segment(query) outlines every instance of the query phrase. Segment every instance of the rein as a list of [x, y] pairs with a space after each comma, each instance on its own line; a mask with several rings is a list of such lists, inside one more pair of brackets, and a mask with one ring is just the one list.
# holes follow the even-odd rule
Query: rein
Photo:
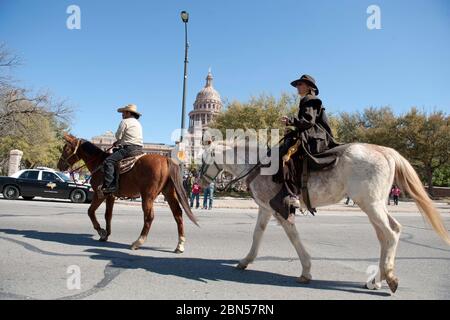
[[217, 178], [217, 177], [222, 171], [223, 170], [219, 168], [216, 162], [214, 162], [215, 167], [218, 171], [218, 173], [213, 177], [210, 176], [206, 173], [210, 165], [208, 165], [207, 164], [206, 169], [204, 169], [206, 164], [207, 163], [203, 163], [202, 167], [200, 171], [201, 176], [204, 176], [209, 179], [213, 181]]
[[[74, 169], [69, 170], [69, 173], [72, 177], [74, 173], [85, 167], [87, 167], [88, 164], [98, 159], [101, 155], [102, 154], [99, 154], [92, 159], [86, 162], [82, 165]], [[75, 155], [82, 144], [82, 139], [79, 139], [76, 147], [72, 154], [66, 158], [63, 158], [63, 159], [67, 165], [68, 164], [71, 169], [72, 165], [68, 162], [69, 159]], [[91, 171], [91, 175], [98, 171], [101, 166], [100, 166], [97, 168], [92, 172]], [[109, 148], [104, 152], [107, 152], [113, 148], [115, 147], [113, 146]]]
[[[249, 175], [256, 169], [260, 168], [262, 165], [260, 161], [258, 161], [258, 163], [254, 166], [246, 173], [243, 175], [231, 180], [224, 188], [217, 188], [216, 190], [220, 192], [226, 191], [231, 185], [243, 179]], [[218, 171], [214, 178], [213, 178], [206, 174], [207, 171], [210, 165], [208, 165], [204, 162], [200, 171], [200, 175], [205, 177], [213, 181], [217, 178], [217, 176], [223, 171], [218, 166], [216, 162], [213, 163]], [[279, 145], [286, 139], [287, 135], [286, 135], [281, 138], [277, 144], [278, 145]], [[268, 148], [269, 150], [272, 148]]]
[[[231, 180], [224, 188], [217, 188], [218, 191], [221, 192], [225, 191], [233, 184], [243, 179], [252, 173], [253, 171], [261, 166], [261, 163], [259, 162], [254, 166], [245, 174], [236, 178]], [[216, 175], [217, 178], [217, 176], [220, 172]]]

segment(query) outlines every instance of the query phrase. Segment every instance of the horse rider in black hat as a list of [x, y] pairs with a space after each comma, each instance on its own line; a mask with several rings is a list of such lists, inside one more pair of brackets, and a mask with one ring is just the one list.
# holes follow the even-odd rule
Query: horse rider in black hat
[[281, 121], [287, 126], [293, 126], [294, 130], [287, 134], [280, 151], [282, 158], [280, 165], [282, 168], [274, 178], [274, 181], [283, 183], [283, 187], [280, 194], [275, 198], [271, 200], [271, 207], [280, 213], [287, 220], [295, 214], [295, 208], [300, 208], [299, 196], [301, 193], [301, 187], [302, 161], [307, 161], [321, 163], [321, 159], [316, 159], [313, 155], [321, 153], [339, 144], [334, 139], [332, 133], [322, 102], [318, 97], [319, 90], [313, 77], [307, 75], [303, 75], [299, 78], [290, 84], [297, 89], [301, 98], [297, 117], [282, 117]]

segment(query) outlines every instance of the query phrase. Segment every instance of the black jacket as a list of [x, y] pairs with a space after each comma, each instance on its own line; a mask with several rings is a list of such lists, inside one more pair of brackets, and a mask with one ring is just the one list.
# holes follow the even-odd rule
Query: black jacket
[[334, 138], [321, 100], [315, 96], [311, 95], [306, 95], [300, 102], [298, 116], [291, 118], [288, 124], [295, 126], [297, 130], [294, 134], [298, 138], [302, 139], [302, 148], [310, 159], [317, 163], [323, 163], [323, 160], [313, 156], [339, 145]]

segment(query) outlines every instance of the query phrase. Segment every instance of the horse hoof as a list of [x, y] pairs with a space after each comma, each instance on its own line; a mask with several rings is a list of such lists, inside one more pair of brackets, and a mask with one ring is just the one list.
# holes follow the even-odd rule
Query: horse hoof
[[245, 270], [247, 267], [248, 266], [241, 263], [240, 263], [235, 267], [240, 270]]
[[100, 229], [99, 228], [98, 233], [101, 239], [103, 239], [108, 237], [107, 231], [104, 229]]
[[372, 290], [377, 290], [381, 289], [382, 285], [381, 286], [381, 282], [377, 282], [373, 281], [371, 282], [367, 282], [364, 286], [365, 289]]
[[395, 293], [397, 291], [399, 282], [399, 279], [395, 277], [396, 278], [390, 279], [392, 280], [387, 280], [387, 282], [392, 293]]
[[177, 248], [177, 249], [174, 250], [174, 253], [177, 254], [182, 254], [184, 251], [181, 250]]
[[299, 277], [296, 281], [301, 284], [309, 284], [311, 281], [312, 280], [304, 276], [300, 276], [302, 277]]

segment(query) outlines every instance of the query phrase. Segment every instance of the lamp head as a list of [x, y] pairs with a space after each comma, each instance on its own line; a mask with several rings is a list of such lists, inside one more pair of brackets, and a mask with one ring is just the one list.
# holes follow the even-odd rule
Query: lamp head
[[188, 12], [184, 11], [182, 11], [181, 14], [182, 21], [185, 23], [187, 23], [189, 19], [189, 15]]

